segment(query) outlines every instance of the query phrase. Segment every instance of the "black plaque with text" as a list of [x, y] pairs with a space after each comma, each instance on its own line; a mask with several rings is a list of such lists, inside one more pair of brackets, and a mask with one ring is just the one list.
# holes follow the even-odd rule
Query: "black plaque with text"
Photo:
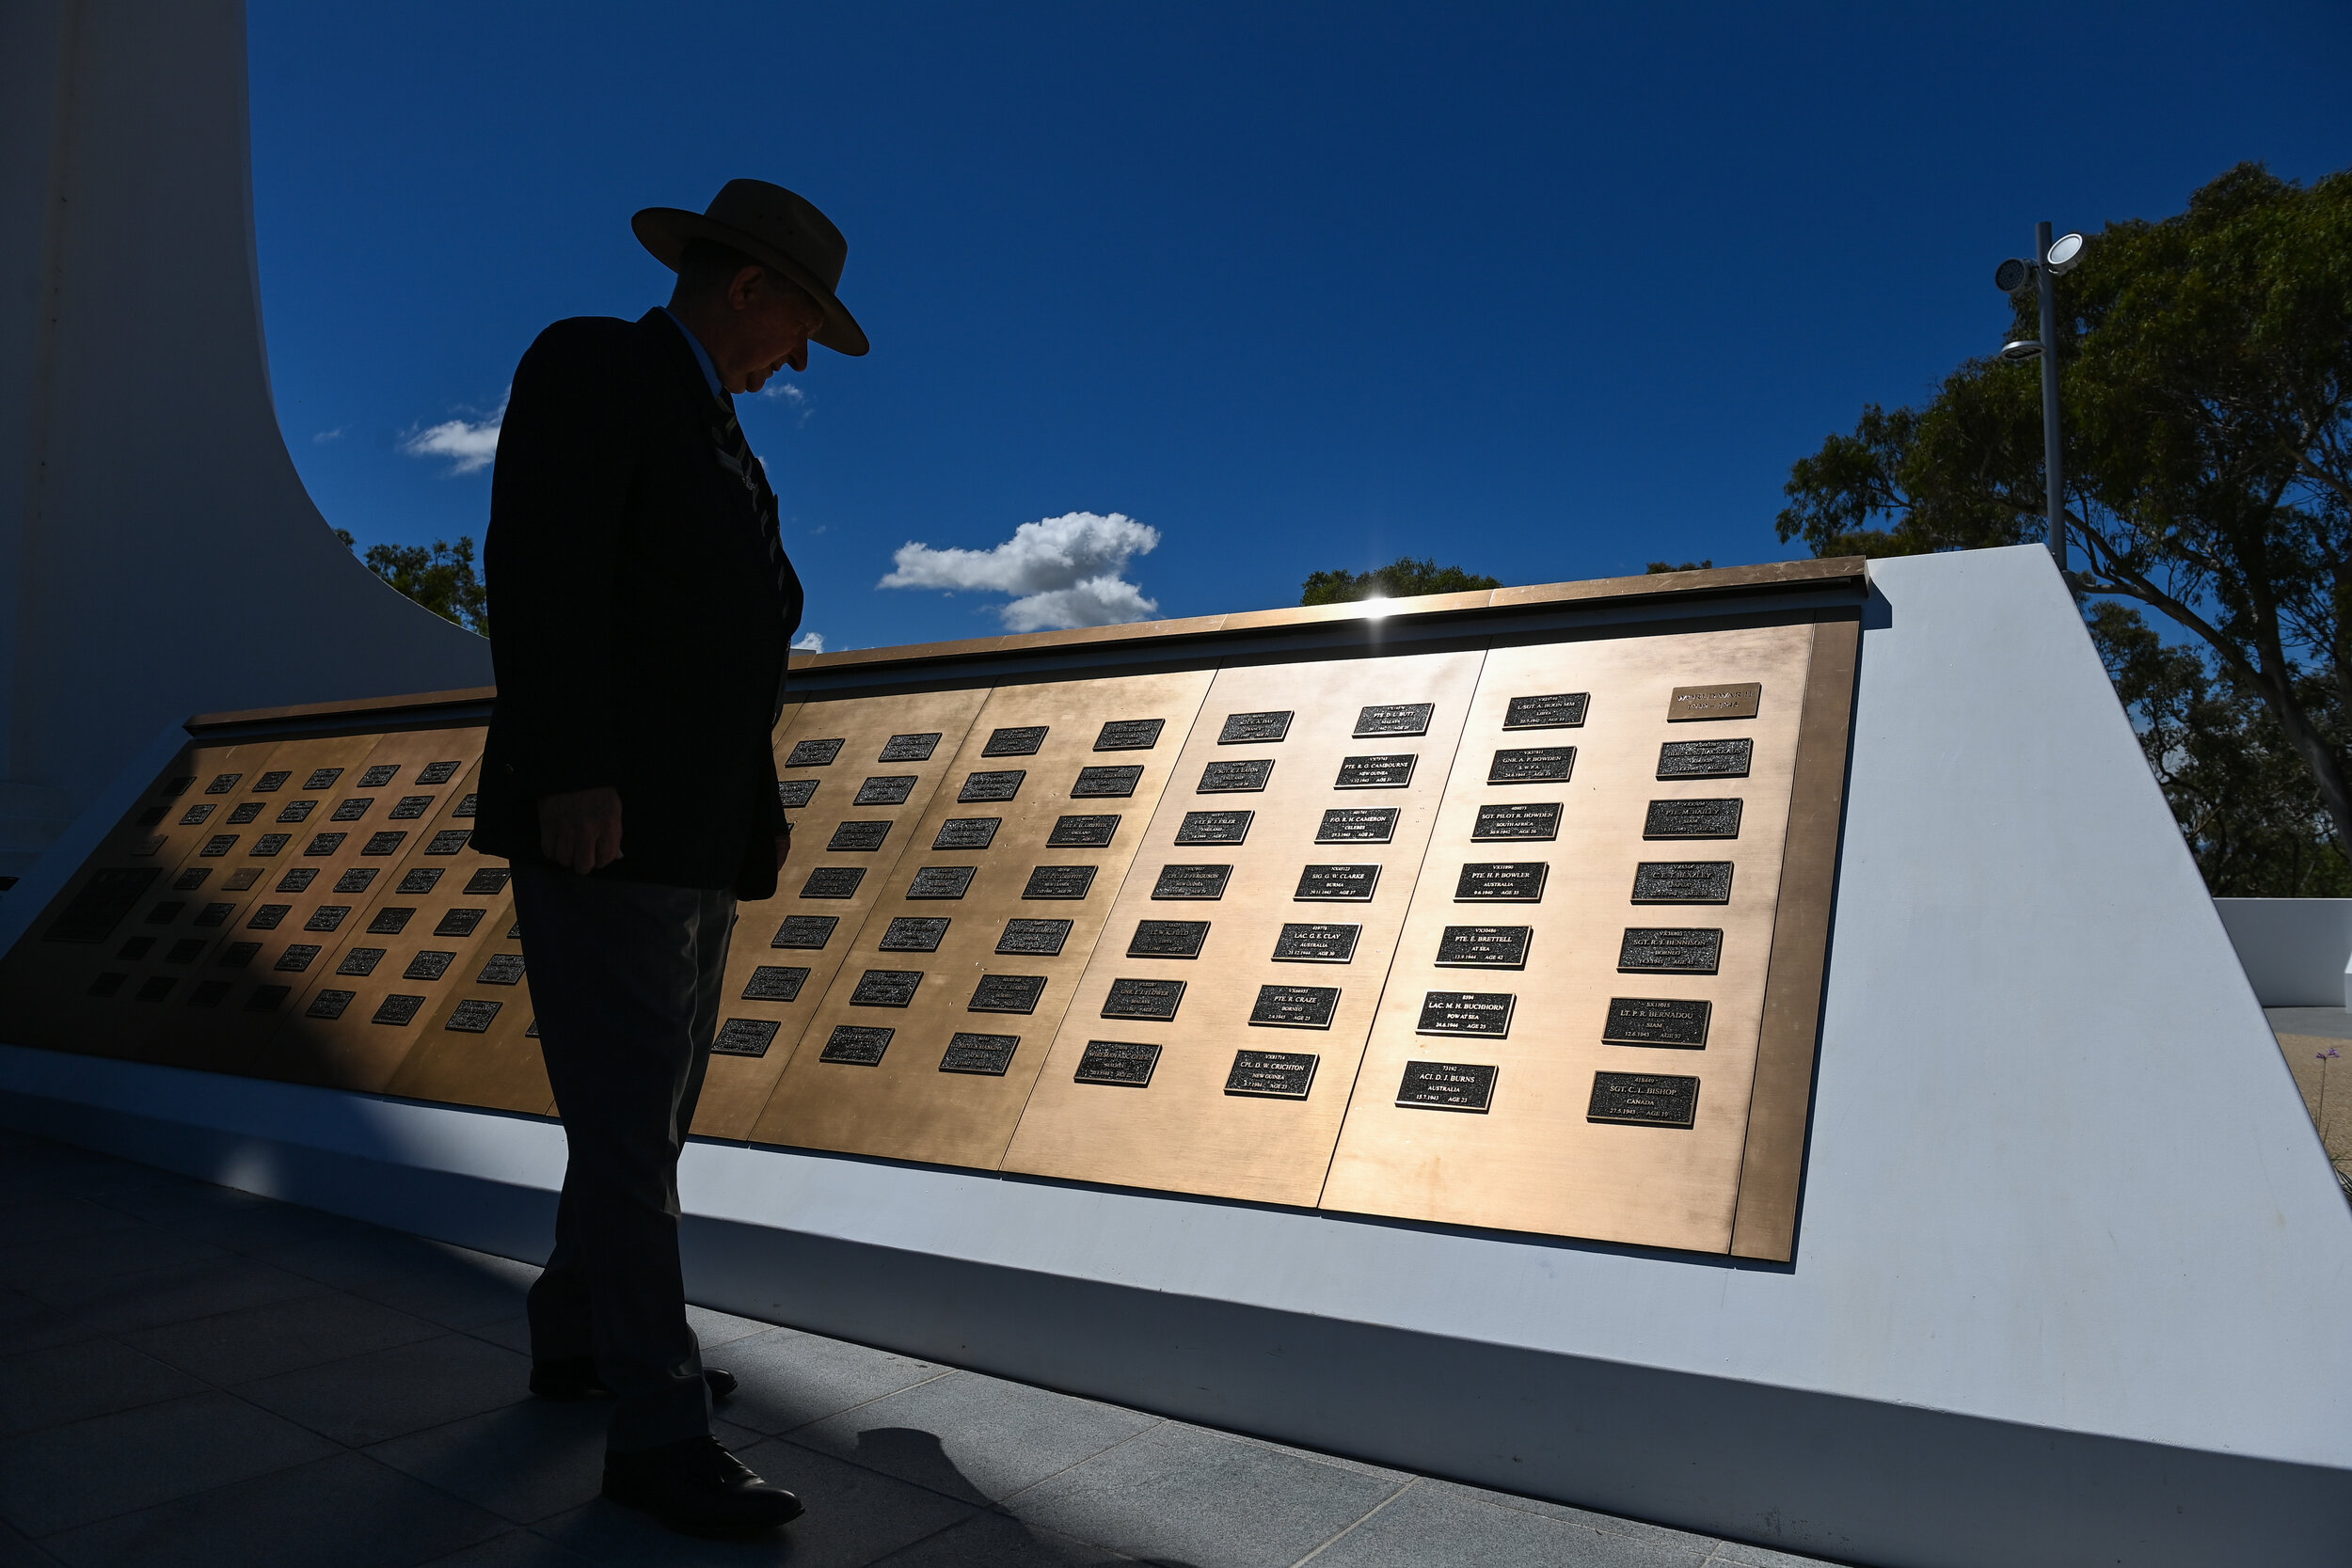
[[1678, 1048], [1704, 1048], [1711, 1014], [1711, 1003], [1700, 999], [1613, 998], [1610, 1002], [1602, 1037], [1604, 1043]]
[[830, 766], [835, 761], [846, 743], [844, 738], [804, 739], [797, 743], [783, 764], [787, 768], [807, 768]]
[[200, 825], [209, 819], [217, 808], [216, 803], [199, 801], [189, 806], [180, 819], [180, 825]]
[[1248, 810], [1189, 811], [1184, 816], [1173, 841], [1178, 845], [1239, 845], [1245, 843], [1255, 814]]
[[[341, 873], [333, 886], [333, 891], [339, 894], [360, 894], [366, 892], [380, 873], [380, 867], [351, 867]], [[500, 876], [508, 875], [501, 871]]]
[[1416, 1025], [1417, 1034], [1507, 1038], [1516, 1001], [1513, 993], [1484, 993], [1432, 990], [1426, 993]]
[[[290, 911], [293, 906], [287, 904], [266, 903], [256, 907], [246, 927], [250, 929], [276, 929]], [[404, 915], [414, 911], [403, 911]]]
[[389, 831], [373, 833], [361, 848], [361, 854], [373, 857], [388, 857], [397, 853], [408, 835], [405, 831]]
[[347, 990], [326, 989], [318, 992], [305, 1012], [306, 1017], [322, 1020], [339, 1020], [358, 993]]
[[1274, 767], [1274, 759], [1217, 761], [1206, 764], [1195, 793], [1256, 792], [1266, 788]]
[[1566, 783], [1571, 777], [1576, 752], [1574, 746], [1556, 747], [1501, 749], [1493, 753], [1486, 781], [1490, 784], [1545, 782]]
[[423, 817], [433, 805], [436, 798], [430, 795], [414, 795], [401, 798], [388, 814], [388, 820], [413, 820]]
[[307, 891], [319, 875], [317, 867], [293, 867], [282, 873], [273, 891], [285, 894], [297, 894]]
[[1518, 802], [1480, 806], [1470, 836], [1473, 841], [1550, 841], [1556, 839], [1563, 807], [1561, 802]]
[[862, 783], [853, 800], [854, 805], [896, 805], [906, 802], [918, 780], [914, 775], [883, 775], [867, 777]]
[[365, 816], [374, 803], [373, 797], [355, 797], [342, 800], [330, 815], [330, 821], [344, 822], [358, 820]]
[[1002, 817], [951, 817], [941, 824], [931, 847], [934, 850], [984, 849], [990, 847], [1002, 823]]
[[368, 933], [373, 935], [400, 935], [416, 911], [412, 907], [388, 906], [378, 909], [369, 924]]
[[1399, 812], [1397, 808], [1331, 808], [1322, 814], [1315, 839], [1316, 843], [1388, 843], [1392, 841]]
[[306, 780], [303, 788], [307, 791], [322, 791], [331, 789], [345, 770], [341, 768], [320, 768], [312, 771]]
[[878, 945], [879, 950], [889, 952], [935, 952], [950, 927], [950, 919], [932, 917], [896, 917], [891, 920]]
[[1262, 985], [1248, 1022], [1251, 1026], [1313, 1029], [1330, 1028], [1341, 993], [1338, 988], [1277, 983]]
[[256, 857], [273, 857], [280, 853], [291, 840], [292, 834], [278, 832], [271, 832], [259, 835], [249, 853]]
[[811, 780], [778, 781], [776, 787], [779, 807], [789, 810], [804, 808], [809, 805], [817, 789], [818, 781]]
[[1693, 1128], [1700, 1079], [1693, 1076], [1604, 1072], [1596, 1072], [1587, 1116], [1587, 1121], [1678, 1129]]
[[[211, 868], [195, 867], [183, 870], [170, 885], [176, 891], [187, 892], [200, 888], [209, 878]], [[151, 877], [159, 873], [148, 872]]]
[[473, 871], [463, 889], [464, 895], [471, 896], [494, 896], [504, 890], [513, 873], [506, 868], [484, 867]]
[[1502, 727], [1506, 730], [1530, 730], [1581, 726], [1585, 721], [1590, 694], [1579, 692], [1515, 697], [1509, 700]]
[[1228, 1095], [1304, 1101], [1309, 1095], [1320, 1057], [1311, 1053], [1238, 1050], [1223, 1090]]
[[518, 954], [494, 954], [487, 958], [475, 978], [478, 984], [507, 986], [520, 984], [525, 975], [526, 968], [524, 957]]
[[205, 794], [219, 795], [230, 793], [243, 777], [242, 772], [230, 772], [215, 775], [206, 787]]
[[1151, 895], [1154, 900], [1216, 900], [1222, 898], [1233, 868], [1229, 864], [1202, 864], [1170, 863], [1160, 869]]
[[226, 902], [207, 902], [192, 923], [197, 927], [216, 927], [225, 925], [235, 910], [234, 904]]
[[463, 938], [472, 935], [487, 912], [485, 909], [473, 907], [458, 907], [446, 911], [433, 932], [434, 936]]
[[1041, 956], [1055, 956], [1061, 952], [1073, 927], [1073, 922], [1066, 919], [1016, 918], [1008, 920], [995, 949], [996, 953]]
[[1434, 711], [1434, 704], [1369, 705], [1360, 709], [1352, 734], [1354, 737], [1426, 735]]
[[318, 932], [334, 932], [349, 915], [353, 907], [346, 905], [322, 905], [315, 909], [303, 927], [305, 930]]
[[1743, 805], [1740, 798], [1715, 798], [1650, 800], [1645, 816], [1644, 838], [1653, 840], [1680, 839], [1736, 839], [1740, 833]]
[[1661, 746], [1656, 777], [1661, 780], [1732, 778], [1746, 778], [1750, 774], [1754, 743], [1750, 738], [1665, 742]]
[[210, 836], [200, 852], [203, 856], [214, 858], [226, 856], [238, 841], [239, 834], [217, 834]]
[[1421, 1061], [1406, 1064], [1395, 1103], [1401, 1107], [1482, 1114], [1489, 1112], [1499, 1069], [1496, 1066]]
[[1624, 931], [1617, 969], [1622, 973], [1652, 973], [1710, 974], [1718, 973], [1723, 935], [1721, 928], [1629, 928]]
[[1332, 864], [1311, 863], [1304, 866], [1293, 895], [1295, 901], [1370, 901], [1376, 892], [1381, 867], [1377, 864]]
[[447, 783], [455, 777], [463, 766], [462, 762], [452, 760], [431, 763], [420, 769], [416, 783], [421, 785], [436, 785]]
[[326, 857], [337, 853], [348, 835], [342, 832], [322, 832], [314, 834], [302, 852], [307, 857]]
[[771, 948], [818, 950], [825, 947], [838, 924], [838, 916], [792, 915], [783, 919], [771, 941]]
[[1033, 868], [1020, 895], [1025, 900], [1073, 900], [1088, 897], [1098, 868], [1090, 865], [1041, 865]]
[[235, 806], [225, 820], [227, 825], [239, 826], [249, 824], [261, 816], [264, 803], [258, 801], [247, 801]]
[[427, 981], [437, 981], [443, 977], [455, 957], [455, 953], [445, 950], [423, 950], [416, 954], [403, 974], [404, 978]]
[[1291, 710], [1231, 714], [1224, 720], [1218, 736], [1218, 744], [1239, 744], [1280, 741], [1285, 738], [1294, 716]]
[[1073, 799], [1122, 799], [1132, 797], [1139, 784], [1143, 771], [1141, 765], [1083, 767], [1070, 792]]
[[463, 796], [457, 805], [452, 809], [452, 816], [457, 818], [475, 818], [478, 814], [478, 793], [469, 792]]
[[849, 999], [851, 1006], [890, 1007], [906, 1007], [914, 1000], [923, 978], [923, 972], [871, 969], [863, 972]]
[[975, 1075], [1002, 1077], [1008, 1071], [1020, 1042], [1018, 1036], [959, 1032], [953, 1035], [940, 1063], [939, 1071]]
[[826, 853], [878, 851], [882, 846], [893, 824], [887, 820], [844, 820], [837, 825], [826, 847]]
[[986, 974], [978, 981], [967, 1006], [968, 1011], [1018, 1014], [1025, 1015], [1034, 1012], [1047, 980], [1046, 975]]
[[762, 1057], [770, 1048], [779, 1029], [778, 1021], [733, 1018], [725, 1020], [716, 1033], [711, 1048], [712, 1053], [755, 1058]]
[[1524, 926], [1449, 926], [1444, 928], [1434, 963], [1440, 967], [1457, 967], [1519, 969], [1526, 965], [1533, 928]]
[[1057, 818], [1046, 841], [1048, 847], [1106, 847], [1112, 843], [1121, 817], [1118, 815], [1098, 815], [1094, 816], [1064, 816]]
[[1199, 957], [1211, 926], [1209, 921], [1144, 920], [1139, 923], [1127, 949], [1127, 957], [1193, 959]]
[[798, 895], [803, 898], [850, 898], [854, 896], [865, 874], [864, 867], [819, 867], [812, 870]]
[[1115, 978], [1103, 1005], [1101, 1017], [1157, 1021], [1172, 1021], [1176, 1016], [1186, 987], [1185, 981], [1151, 978]]
[[291, 770], [278, 769], [262, 773], [252, 787], [258, 793], [275, 792], [282, 787], [291, 776]]
[[844, 1025], [834, 1027], [819, 1056], [820, 1062], [868, 1067], [880, 1065], [895, 1033], [891, 1027]]
[[781, 1003], [790, 1003], [796, 1000], [812, 971], [805, 967], [762, 965], [756, 967], [741, 993], [741, 999]]
[[1165, 724], [1164, 719], [1106, 721], [1102, 727], [1092, 749], [1097, 752], [1149, 750], [1155, 748]]
[[1464, 865], [1457, 879], [1454, 901], [1500, 901], [1540, 902], [1548, 876], [1548, 863], [1471, 863]]
[[1634, 904], [1727, 904], [1732, 887], [1733, 863], [1727, 862], [1638, 863], [1631, 896]]
[[413, 869], [405, 873], [395, 891], [406, 896], [432, 893], [443, 875], [443, 868], [434, 867]]
[[1333, 786], [1338, 789], [1396, 788], [1409, 786], [1418, 756], [1412, 753], [1347, 756], [1343, 758]]
[[318, 803], [315, 800], [297, 800], [287, 802], [274, 819], [280, 823], [302, 823], [314, 811]]
[[426, 999], [423, 995], [395, 993], [385, 996], [371, 1018], [371, 1023], [396, 1026], [405, 1026], [413, 1022]]
[[1271, 957], [1278, 961], [1345, 964], [1351, 962], [1362, 930], [1359, 925], [1328, 923], [1285, 923], [1281, 927]]
[[877, 762], [882, 764], [929, 761], [944, 736], [938, 732], [892, 735], [877, 757]]
[[1050, 726], [998, 727], [993, 731], [981, 753], [983, 757], [1022, 756], [1038, 754], [1048, 735]]
[[501, 1008], [501, 1001], [483, 999], [465, 999], [456, 1004], [445, 1024], [445, 1029], [453, 1032], [485, 1033]]
[[1161, 1048], [1157, 1044], [1099, 1040], [1089, 1040], [1073, 1077], [1076, 1083], [1148, 1088]]

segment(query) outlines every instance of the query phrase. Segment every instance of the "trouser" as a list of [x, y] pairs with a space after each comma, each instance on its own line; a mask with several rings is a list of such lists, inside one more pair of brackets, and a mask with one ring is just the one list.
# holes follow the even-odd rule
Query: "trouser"
[[613, 1451], [637, 1451], [708, 1433], [709, 1407], [697, 1340], [686, 1319], [678, 1241], [677, 1162], [699, 1098], [723, 995], [723, 971], [737, 905], [732, 894], [595, 879], [518, 863], [512, 886], [544, 1058], [567, 1138], [568, 1161], [558, 1211], [554, 1249], [527, 1300], [534, 1361], [592, 1357], [616, 1400], [607, 1442]]

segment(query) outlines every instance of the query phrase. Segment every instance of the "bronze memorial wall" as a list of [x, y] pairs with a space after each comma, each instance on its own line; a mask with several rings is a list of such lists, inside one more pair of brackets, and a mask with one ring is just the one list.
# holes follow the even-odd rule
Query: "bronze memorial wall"
[[[1859, 573], [1842, 562], [1399, 601], [1389, 613], [1291, 611], [800, 660], [775, 754], [797, 847], [776, 898], [742, 907], [696, 1133], [716, 1138], [1451, 1224], [1763, 1258], [1790, 1256], [1831, 904], [1858, 636]], [[536, 1116], [552, 1114], [505, 867], [469, 846], [487, 692], [193, 721], [190, 743], [0, 964], [0, 1040]]]

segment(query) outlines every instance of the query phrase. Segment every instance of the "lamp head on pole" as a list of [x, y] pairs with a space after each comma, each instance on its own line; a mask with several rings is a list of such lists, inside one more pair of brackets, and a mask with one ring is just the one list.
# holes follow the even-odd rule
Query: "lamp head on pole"
[[2062, 276], [2078, 264], [2086, 245], [2085, 237], [2079, 233], [2070, 232], [2058, 237], [2048, 248], [2043, 260], [2053, 276]]
[[2013, 340], [2005, 343], [2000, 352], [2000, 357], [2006, 361], [2020, 362], [2036, 359], [2042, 354], [2042, 346], [2039, 341], [2031, 340]]
[[2003, 260], [1996, 268], [1994, 283], [2003, 293], [2014, 295], [2032, 286], [2034, 279], [2034, 269], [2031, 263], [2016, 258]]

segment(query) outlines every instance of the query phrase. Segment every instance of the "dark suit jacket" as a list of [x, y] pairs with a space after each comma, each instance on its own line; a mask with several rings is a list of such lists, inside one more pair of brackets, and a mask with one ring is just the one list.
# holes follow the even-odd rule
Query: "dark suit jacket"
[[777, 527], [775, 499], [755, 464], [750, 485], [722, 461], [718, 428], [726, 420], [679, 327], [659, 309], [635, 322], [582, 317], [550, 325], [528, 351], [515, 375], [498, 449], [485, 558], [498, 694], [481, 779], [476, 842], [486, 853], [539, 863], [539, 797], [612, 784], [623, 800], [623, 858], [598, 876], [767, 898], [775, 889], [772, 840], [783, 832], [771, 735], [780, 711], [787, 647], [803, 608], [801, 587], [787, 562], [777, 574], [766, 553]]

